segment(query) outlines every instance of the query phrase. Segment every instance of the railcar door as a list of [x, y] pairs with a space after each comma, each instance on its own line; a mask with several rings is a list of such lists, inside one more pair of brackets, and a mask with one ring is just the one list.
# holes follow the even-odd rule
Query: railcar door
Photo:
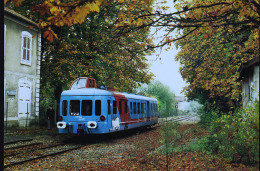
[[104, 115], [104, 106], [102, 105], [103, 101], [101, 97], [102, 96], [94, 96], [94, 102], [93, 100], [94, 106], [94, 112], [93, 114], [95, 118], [95, 121], [99, 122], [101, 120], [101, 116]]
[[119, 102], [119, 112], [121, 120], [121, 123], [122, 121], [124, 125], [129, 119], [128, 114], [129, 116], [129, 111], [127, 105], [127, 100], [125, 99], [120, 99]]
[[113, 117], [112, 119], [113, 107], [113, 101], [111, 97], [108, 97], [107, 100], [107, 113], [106, 111], [107, 115], [108, 124], [107, 122], [108, 125], [108, 128], [111, 128], [112, 126], [112, 121]]

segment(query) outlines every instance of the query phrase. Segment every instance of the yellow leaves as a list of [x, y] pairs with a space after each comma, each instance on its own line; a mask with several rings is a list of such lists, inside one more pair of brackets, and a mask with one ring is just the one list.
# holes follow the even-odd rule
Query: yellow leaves
[[136, 22], [136, 25], [139, 26], [143, 24], [143, 20], [140, 18], [138, 18]]
[[100, 12], [99, 5], [100, 7], [101, 3], [100, 1], [94, 1], [94, 2], [86, 4], [86, 8], [89, 9], [90, 12]]
[[120, 3], [124, 3], [124, 0], [116, 0]]
[[57, 7], [58, 6], [54, 6], [51, 8], [50, 9], [51, 14], [55, 15], [56, 16], [61, 12], [61, 8]]

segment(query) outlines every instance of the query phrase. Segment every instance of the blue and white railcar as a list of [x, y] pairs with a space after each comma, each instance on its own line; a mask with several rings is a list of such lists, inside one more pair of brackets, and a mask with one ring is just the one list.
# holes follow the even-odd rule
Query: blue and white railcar
[[[83, 89], [82, 87], [65, 91], [63, 91], [61, 95], [60, 108], [60, 113], [59, 122], [57, 122], [57, 126], [60, 134], [102, 134], [125, 130], [139, 127], [152, 125], [158, 123], [158, 108], [157, 99], [133, 94], [123, 93], [101, 89], [95, 88], [96, 84], [93, 82], [91, 87], [87, 84], [83, 83]], [[79, 81], [83, 82], [80, 77], [77, 81], [74, 81], [71, 87], [76, 87], [75, 84], [81, 82]], [[84, 77], [88, 83], [88, 78]]]

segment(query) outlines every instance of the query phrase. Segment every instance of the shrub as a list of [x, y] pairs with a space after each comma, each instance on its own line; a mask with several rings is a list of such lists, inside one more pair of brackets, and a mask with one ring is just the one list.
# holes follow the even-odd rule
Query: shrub
[[259, 162], [259, 102], [257, 99], [252, 106], [249, 106], [244, 109], [236, 111], [233, 114], [223, 115], [210, 124], [208, 136], [204, 137], [198, 142], [204, 145], [201, 145], [206, 149], [212, 152], [222, 154], [226, 157], [230, 159], [234, 162], [238, 162], [250, 164]]

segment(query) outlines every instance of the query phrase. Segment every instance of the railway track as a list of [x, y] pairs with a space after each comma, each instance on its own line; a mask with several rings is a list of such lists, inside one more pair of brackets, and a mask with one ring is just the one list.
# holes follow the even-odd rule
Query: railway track
[[[39, 159], [57, 155], [70, 151], [72, 151], [80, 148], [86, 146], [86, 144], [61, 143], [51, 144], [35, 143], [32, 142], [34, 141], [24, 141], [24, 140], [21, 142], [15, 142], [12, 144], [5, 145], [4, 154], [4, 168], [8, 168], [8, 167], [26, 163], [27, 162]], [[160, 123], [153, 127], [158, 127], [162, 125], [163, 123], [168, 122], [178, 122], [193, 119], [191, 118], [198, 116], [196, 115], [185, 115], [187, 116], [176, 117], [160, 118]], [[106, 138], [100, 142], [106, 142]], [[91, 141], [90, 144], [92, 144]]]
[[[7, 148], [5, 149], [4, 162], [4, 168], [25, 163], [30, 161], [47, 157], [61, 154], [70, 151], [78, 149], [84, 146], [85, 145], [70, 145], [61, 143], [59, 144], [44, 145], [41, 143], [32, 143], [30, 144], [23, 145]], [[12, 150], [13, 151], [15, 148], [15, 152], [9, 152]]]
[[194, 114], [190, 115], [186, 115], [178, 117], [173, 117], [163, 118], [159, 118], [159, 122], [158, 126], [160, 126], [166, 122], [174, 122], [187, 121], [192, 119], [193, 118], [198, 116], [197, 114]]

